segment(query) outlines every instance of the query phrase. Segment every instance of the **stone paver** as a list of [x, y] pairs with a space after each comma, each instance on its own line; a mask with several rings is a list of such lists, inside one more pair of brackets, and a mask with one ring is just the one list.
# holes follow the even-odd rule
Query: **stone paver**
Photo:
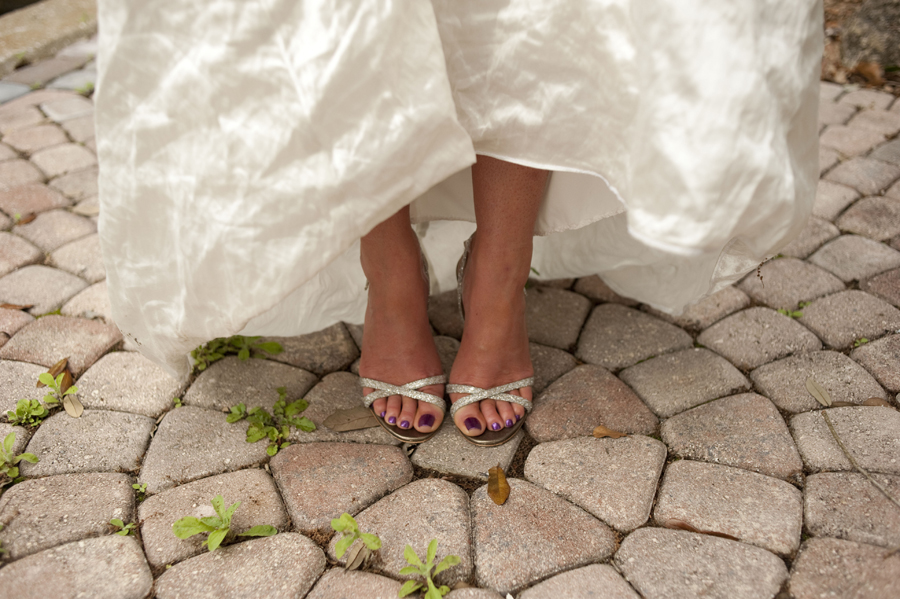
[[820, 351], [790, 357], [761, 367], [753, 371], [750, 376], [759, 391], [773, 401], [780, 409], [793, 413], [817, 409], [823, 406], [806, 390], [806, 380], [811, 377], [826, 390], [834, 401], [842, 401], [859, 404], [871, 397], [889, 398], [885, 392], [865, 369], [843, 354], [832, 351]]
[[23, 216], [32, 213], [37, 213], [69, 206], [71, 202], [64, 196], [56, 190], [43, 184], [32, 183], [19, 186], [0, 192], [0, 209], [9, 215], [19, 214]]
[[[403, 487], [367, 508], [355, 517], [360, 530], [378, 535], [382, 542], [377, 569], [385, 573], [402, 578], [413, 578], [408, 576], [398, 576], [399, 570], [409, 564], [403, 557], [404, 547], [409, 544], [420, 557], [426, 555], [427, 546], [431, 539], [438, 539], [436, 564], [446, 556], [452, 554], [460, 557], [460, 563], [438, 575], [435, 580], [436, 584], [452, 585], [456, 582], [468, 580], [473, 570], [473, 551], [471, 541], [471, 525], [469, 515], [469, 499], [464, 490], [453, 484], [439, 479], [421, 479]], [[335, 535], [328, 547], [328, 557], [342, 564], [346, 561], [347, 553], [338, 561], [333, 549], [340, 535]]]
[[601, 597], [605, 599], [641, 599], [634, 590], [611, 566], [604, 564], [594, 564], [557, 575], [526, 590], [519, 595], [517, 599], [556, 599], [563, 597], [570, 599], [592, 599]]
[[[833, 408], [826, 410], [841, 441], [860, 466], [868, 471], [900, 475], [900, 412], [890, 408], [875, 406]], [[852, 466], [835, 441], [822, 415], [816, 411], [792, 416], [790, 425], [799, 450], [807, 469], [811, 472], [853, 470]]]
[[22, 305], [34, 305], [28, 311], [33, 315], [42, 315], [60, 308], [62, 304], [87, 286], [83, 280], [71, 274], [43, 265], [31, 265], [15, 271], [0, 279], [0, 300], [13, 304]]
[[[398, 595], [401, 587], [401, 583], [390, 578], [366, 572], [356, 571], [348, 571], [341, 568], [334, 568], [325, 572], [307, 596], [306, 599], [352, 599], [359, 595], [361, 589], [365, 589], [365, 596], [369, 599], [395, 599]], [[453, 599], [450, 593], [444, 598]]]
[[0, 543], [11, 559], [18, 559], [62, 544], [112, 532], [108, 522], [110, 518], [119, 518], [126, 522], [133, 522], [135, 511], [131, 478], [124, 474], [112, 473], [91, 473], [87, 474], [69, 474], [24, 481], [9, 488], [0, 499], [0, 522], [3, 526], [0, 536]]
[[21, 84], [3, 81], [0, 81], [0, 104], [4, 103], [24, 95], [28, 94], [31, 90], [30, 86], [28, 86]]
[[50, 178], [96, 165], [97, 161], [94, 154], [82, 146], [72, 143], [68, 143], [37, 151], [31, 157], [31, 161]]
[[477, 489], [472, 496], [471, 501], [476, 578], [477, 585], [498, 591], [502, 594], [515, 592], [525, 586], [554, 574], [608, 558], [615, 549], [615, 538], [611, 529], [582, 510], [540, 487], [519, 479], [509, 479], [511, 490], [507, 501], [499, 507], [487, 495], [486, 486]]
[[866, 109], [887, 109], [895, 99], [889, 94], [867, 89], [861, 89], [859, 90], [851, 91], [840, 98], [839, 103]]
[[[890, 548], [900, 546], [900, 510], [880, 493], [863, 475], [852, 472], [824, 472], [807, 476], [804, 495], [804, 517], [806, 529], [813, 536], [833, 537]], [[900, 496], [900, 477], [881, 474], [871, 474], [895, 498]]]
[[0, 162], [0, 190], [10, 189], [20, 185], [35, 183], [42, 183], [44, 179], [43, 173], [30, 162], [22, 159], [17, 159]]
[[884, 338], [861, 345], [850, 353], [850, 357], [868, 370], [883, 387], [893, 393], [900, 392], [900, 335], [891, 335]]
[[758, 269], [762, 279], [753, 271], [738, 286], [753, 299], [772, 308], [779, 309], [795, 310], [800, 302], [809, 301], [828, 294], [843, 290], [845, 287], [842, 281], [828, 272], [807, 262], [793, 258], [783, 258], [767, 262]]
[[99, 318], [109, 324], [113, 324], [111, 313], [111, 308], [106, 281], [105, 280], [85, 288], [64, 304], [61, 309], [61, 315], [92, 319]]
[[432, 439], [420, 445], [412, 456], [411, 461], [415, 466], [429, 470], [471, 478], [487, 480], [490, 467], [499, 466], [506, 471], [512, 460], [524, 435], [521, 431], [510, 441], [498, 447], [483, 447], [477, 446], [466, 440], [451, 421], [448, 414], [446, 422]]
[[871, 157], [881, 161], [900, 165], [900, 139], [896, 139], [879, 147], [872, 153]]
[[[11, 148], [7, 144], [0, 143], [0, 161], [6, 161], [14, 159], [18, 157], [18, 153]], [[0, 95], [2, 95], [2, 87], [0, 87]]]
[[144, 459], [139, 478], [140, 482], [147, 484], [147, 494], [154, 494], [187, 482], [215, 474], [234, 471], [261, 463], [266, 460], [266, 439], [256, 443], [246, 443], [246, 422], [227, 423], [225, 413], [189, 406], [169, 411], [160, 423]]
[[565, 350], [571, 349], [579, 338], [579, 334], [591, 308], [591, 302], [586, 298], [576, 293], [551, 287], [538, 287], [528, 289], [526, 296], [526, 321], [529, 337], [532, 342]]
[[28, 444], [28, 451], [38, 456], [40, 461], [34, 464], [22, 462], [20, 466], [21, 474], [30, 477], [85, 472], [133, 472], [138, 470], [150, 439], [150, 435], [155, 423], [152, 419], [140, 415], [109, 411], [85, 410], [81, 417], [73, 418], [64, 411], [58, 411], [43, 422]]
[[834, 82], [821, 81], [819, 85], [820, 87], [819, 95], [820, 99], [820, 105], [824, 106], [833, 102], [845, 91], [843, 86]]
[[202, 372], [184, 395], [184, 404], [211, 409], [224, 410], [243, 402], [247, 408], [261, 406], [271, 412], [273, 406], [279, 399], [278, 388], [286, 387], [287, 398], [288, 402], [304, 397], [317, 381], [315, 376], [304, 370], [269, 360], [253, 358], [241, 360], [236, 356], [229, 356], [212, 364]]
[[750, 298], [741, 290], [733, 286], [729, 286], [685, 308], [684, 312], [678, 316], [671, 316], [648, 307], [644, 307], [649, 313], [681, 327], [695, 331], [699, 331], [706, 328], [725, 317], [750, 305]]
[[620, 374], [621, 379], [628, 384], [657, 416], [666, 418], [711, 400], [750, 389], [750, 384], [746, 377], [726, 360], [707, 349], [693, 348], [652, 359], [624, 370]]
[[[578, 362], [574, 356], [560, 349], [545, 346], [535, 343], [529, 343], [531, 361], [534, 369], [534, 382], [532, 389], [534, 394], [540, 393], [560, 377], [575, 368]], [[449, 374], [450, 368], [445, 364], [445, 372]]]
[[0, 349], [0, 359], [35, 363], [49, 368], [64, 357], [68, 357], [68, 367], [76, 378], [114, 346], [122, 340], [122, 335], [115, 326], [78, 318], [73, 318], [57, 315], [47, 315], [24, 327]]
[[836, 224], [842, 231], [861, 235], [879, 241], [884, 241], [900, 234], [900, 199], [883, 196], [862, 198], [837, 219]]
[[71, 242], [55, 250], [50, 256], [50, 261], [53, 266], [86, 280], [90, 283], [95, 283], [105, 279], [106, 274], [101, 255], [99, 235], [93, 234]]
[[721, 599], [772, 599], [789, 575], [782, 560], [766, 550], [746, 544], [712, 536], [683, 531], [652, 528], [643, 528], [634, 532], [624, 540], [614, 559], [615, 564], [625, 577], [645, 599], [693, 599], [697, 597]]
[[[43, 253], [28, 242], [15, 235], [4, 231], [0, 231], [0, 276], [4, 276], [21, 267], [38, 262], [43, 261]], [[17, 293], [17, 290], [11, 288], [6, 291], [12, 293]]]
[[283, 533], [272, 537], [255, 539], [222, 548], [214, 553], [206, 553], [175, 566], [163, 573], [155, 584], [156, 596], [160, 599], [187, 597], [217, 599], [242, 599], [263, 595], [272, 599], [291, 599], [304, 596], [325, 568], [325, 558], [321, 550], [312, 541], [301, 535], [293, 533]]
[[826, 178], [830, 181], [845, 185], [853, 188], [865, 195], [875, 195], [886, 189], [889, 185], [900, 177], [900, 166], [869, 158], [861, 158], [857, 157], [841, 163], [827, 173]]
[[0, 362], [0, 413], [4, 414], [9, 410], [14, 410], [18, 400], [27, 398], [34, 399], [42, 397], [44, 393], [35, 387], [40, 373], [45, 372], [47, 368], [33, 364], [15, 361], [4, 357]]
[[573, 288], [574, 291], [596, 302], [609, 302], [621, 304], [632, 307], [639, 305], [639, 302], [632, 299], [621, 296], [608, 287], [599, 276], [594, 276], [579, 278], [576, 282]]
[[821, 145], [835, 150], [845, 157], [852, 157], [864, 154], [885, 140], [884, 134], [861, 127], [837, 125], [831, 125], [820, 136]]
[[852, 115], [856, 113], [856, 108], [848, 104], [841, 104], [829, 102], [824, 102], [820, 104], [819, 123], [823, 125], [840, 125], [846, 123]]
[[268, 524], [282, 531], [288, 530], [289, 522], [288, 515], [281, 502], [274, 482], [265, 471], [258, 469], [248, 469], [203, 479], [168, 490], [148, 498], [139, 506], [138, 513], [142, 538], [150, 565], [154, 568], [176, 563], [206, 551], [202, 543], [206, 535], [198, 535], [181, 540], [172, 533], [172, 524], [178, 519], [189, 516], [200, 518], [216, 515], [210, 500], [221, 494], [227, 507], [240, 500], [240, 505], [234, 513], [230, 532], [225, 541], [235, 540], [237, 534], [257, 525]]
[[641, 436], [630, 436], [618, 439], [585, 437], [540, 444], [532, 450], [526, 461], [524, 472], [526, 479], [574, 503], [619, 531], [628, 532], [644, 524], [649, 517], [657, 485], [667, 454], [665, 445], [657, 440]]
[[138, 414], [152, 418], [156, 418], [173, 406], [173, 398], [179, 395], [182, 384], [168, 375], [163, 369], [142, 355], [132, 352], [114, 352], [104, 356], [87, 370], [77, 381], [78, 396], [84, 406], [89, 409], [113, 410]]
[[813, 215], [825, 220], [832, 221], [836, 218], [852, 203], [860, 197], [858, 192], [852, 188], [825, 180], [822, 180], [818, 183], [813, 211]]
[[815, 333], [828, 345], [837, 349], [847, 348], [857, 340], [863, 338], [871, 340], [900, 329], [900, 311], [883, 300], [858, 290], [847, 290], [815, 301], [803, 310], [804, 314], [798, 321]]
[[283, 349], [282, 353], [271, 356], [272, 360], [285, 363], [306, 370], [320, 377], [326, 374], [344, 369], [358, 357], [360, 352], [343, 323], [338, 323], [315, 333], [294, 337], [267, 337], [260, 341], [274, 341], [280, 343]]
[[809, 220], [799, 236], [781, 251], [783, 256], [797, 258], [805, 258], [817, 250], [825, 243], [839, 236], [840, 232], [838, 228], [826, 220], [812, 216]]
[[445, 596], [445, 599], [504, 599], [504, 597], [498, 593], [487, 589], [482, 589], [475, 587], [470, 587], [468, 588], [460, 588], [452, 591]]
[[900, 253], [878, 242], [862, 237], [854, 235], [844, 235], [832, 241], [821, 248], [809, 257], [809, 261], [833, 273], [844, 282], [865, 279], [887, 270], [900, 266]]
[[887, 549], [849, 541], [826, 538], [811, 538], [805, 542], [793, 566], [789, 587], [791, 597], [798, 599], [819, 599], [823, 597], [837, 597], [857, 599], [879, 599], [900, 596], [900, 554], [889, 556]]
[[23, 107], [19, 109], [3, 111], [0, 115], [0, 134], [5, 136], [13, 132], [35, 126], [44, 122], [44, 116], [36, 107]]
[[656, 523], [663, 526], [671, 520], [679, 520], [702, 530], [708, 530], [731, 535], [742, 541], [784, 556], [791, 556], [799, 548], [803, 514], [802, 494], [796, 487], [784, 481], [738, 468], [695, 461], [682, 460], [669, 465], [663, 478], [653, 514]]
[[292, 428], [289, 440], [293, 442], [339, 442], [372, 443], [397, 445], [401, 442], [380, 427], [344, 432], [334, 432], [323, 425], [324, 420], [337, 410], [350, 409], [362, 405], [362, 393], [357, 376], [346, 372], [337, 372], [325, 376], [322, 381], [304, 395], [310, 406], [302, 414], [316, 424], [316, 430], [312, 432], [304, 432]]
[[792, 354], [819, 350], [822, 346], [821, 342], [816, 336], [792, 319], [767, 308], [758, 307], [748, 309], [728, 317], [704, 331], [696, 340], [701, 344], [710, 348], [726, 358], [737, 367], [748, 370]]
[[85, 98], [78, 94], [68, 93], [57, 99], [49, 100], [40, 104], [41, 109], [50, 119], [59, 123], [93, 114], [93, 104], [90, 99]]
[[534, 408], [527, 418], [525, 426], [532, 437], [539, 442], [544, 442], [589, 435], [595, 427], [601, 424], [611, 429], [627, 433], [654, 434], [658, 425], [658, 420], [631, 389], [602, 367], [591, 365], [581, 365], [557, 380], [534, 400]]
[[860, 282], [860, 289], [866, 292], [881, 298], [887, 301], [896, 307], [900, 307], [900, 269], [894, 269]]
[[64, 121], [61, 126], [72, 139], [77, 142], [83, 143], [90, 139], [94, 138], [95, 134], [94, 121], [93, 115], [89, 115]]
[[53, 179], [49, 184], [53, 188], [58, 190], [68, 197], [77, 202], [98, 194], [98, 169], [94, 167], [67, 174]]
[[819, 164], [819, 172], [820, 176], [828, 171], [840, 162], [840, 154], [836, 151], [829, 148], [825, 148], [820, 145], [818, 158]]
[[66, 210], [52, 210], [39, 214], [35, 220], [27, 224], [17, 226], [15, 232], [44, 251], [49, 253], [72, 241], [76, 240], [96, 232], [96, 225], [88, 219], [74, 214]]
[[12, 455], [18, 455], [24, 452], [31, 435], [28, 430], [21, 426], [16, 426], [5, 423], [0, 423], [0, 440], [5, 440], [10, 433], [15, 433], [14, 440], [11, 451]]
[[681, 457], [732, 466], [787, 480], [800, 482], [803, 464], [786, 425], [776, 408], [768, 399], [752, 393], [747, 393], [717, 400], [697, 407], [677, 415], [664, 422], [661, 428], [662, 439], [673, 453]]
[[15, 562], [0, 570], [0, 587], [12, 597], [19, 599], [76, 599], [89, 596], [93, 599], [142, 599], [149, 594], [153, 585], [153, 579], [138, 542], [134, 538], [115, 535], [77, 541], [36, 554]]
[[430, 322], [434, 328], [439, 334], [451, 337], [457, 339], [461, 339], [463, 328], [463, 321], [459, 312], [457, 294], [455, 289], [437, 295], [431, 296], [428, 301], [428, 314]]
[[588, 363], [599, 365], [611, 370], [617, 370], [658, 355], [690, 347], [693, 341], [691, 337], [680, 328], [637, 310], [613, 303], [607, 303], [595, 307], [589, 318], [579, 339], [576, 357]]
[[4, 308], [0, 308], [0, 333], [5, 334], [9, 338], [24, 326], [34, 321], [34, 317], [24, 311]]
[[23, 153], [30, 154], [49, 147], [70, 142], [64, 131], [55, 125], [49, 124], [45, 124], [25, 129], [20, 129], [4, 136], [4, 143]]
[[396, 447], [341, 443], [309, 443], [293, 445], [281, 450], [269, 463], [293, 524], [293, 529], [300, 532], [317, 530], [331, 532], [330, 521], [345, 512], [355, 514], [413, 479], [413, 470], [404, 452]]
[[6, 76], [4, 80], [31, 86], [35, 85], [40, 86], [53, 79], [65, 73], [78, 68], [84, 61], [76, 58], [53, 57], [21, 68]]

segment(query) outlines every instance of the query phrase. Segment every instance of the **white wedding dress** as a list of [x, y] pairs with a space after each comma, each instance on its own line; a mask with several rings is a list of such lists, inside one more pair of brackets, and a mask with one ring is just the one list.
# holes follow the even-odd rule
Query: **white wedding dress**
[[100, 231], [114, 320], [141, 351], [179, 376], [188, 372], [187, 352], [209, 339], [236, 334], [295, 335], [318, 330], [337, 321], [362, 322], [366, 302], [365, 281], [359, 262], [359, 238], [408, 203], [431, 269], [433, 294], [454, 288], [454, 266], [474, 225], [470, 167], [478, 154], [554, 171], [537, 223], [533, 265], [544, 279], [598, 274], [617, 292], [672, 313], [734, 281], [789, 242], [803, 228], [812, 206], [817, 176], [817, 86], [822, 43], [822, 8], [819, 0], [329, 0], [100, 0], [99, 80], [95, 99], [100, 178]]

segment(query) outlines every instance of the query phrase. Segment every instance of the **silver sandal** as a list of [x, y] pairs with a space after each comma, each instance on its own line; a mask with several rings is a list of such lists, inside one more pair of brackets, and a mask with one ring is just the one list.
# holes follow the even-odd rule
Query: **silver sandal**
[[[417, 390], [426, 386], [446, 383], [446, 376], [442, 374], [415, 381], [399, 386], [367, 378], [359, 378], [360, 386], [373, 388], [374, 390], [363, 398], [363, 404], [374, 413], [373, 402], [378, 399], [395, 395], [404, 396], [434, 405], [440, 409], [442, 414], [446, 413], [446, 404], [443, 398], [435, 395]], [[378, 423], [394, 437], [406, 443], [414, 444], [423, 442], [435, 435], [440, 427], [429, 433], [422, 433], [414, 428], [404, 429], [386, 422], [379, 414], [375, 414]]]

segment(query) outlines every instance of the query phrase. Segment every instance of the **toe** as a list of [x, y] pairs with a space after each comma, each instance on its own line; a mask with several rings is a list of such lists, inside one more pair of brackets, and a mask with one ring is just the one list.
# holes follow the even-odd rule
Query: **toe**
[[516, 418], [513, 406], [518, 405], [505, 401], [498, 401], [496, 404], [496, 409], [502, 424], [508, 428], [514, 426]]
[[486, 399], [480, 402], [480, 408], [489, 429], [496, 431], [500, 430], [505, 426], [497, 409], [497, 402], [491, 399]]
[[429, 433], [437, 429], [440, 425], [443, 419], [443, 414], [438, 407], [423, 401], [419, 401], [417, 410], [414, 419], [414, 426], [416, 430], [425, 433]]
[[397, 420], [397, 426], [403, 429], [412, 429], [415, 421], [415, 417], [417, 409], [417, 400], [404, 396], [402, 399], [402, 408]]
[[372, 403], [371, 406], [376, 415], [384, 419], [386, 415], [387, 403], [387, 398], [379, 398]]
[[401, 396], [397, 395], [394, 395], [387, 398], [386, 414], [384, 418], [386, 422], [393, 425], [398, 423], [398, 418], [401, 412], [402, 406]]
[[454, 415], [454, 422], [461, 432], [468, 436], [478, 436], [484, 432], [486, 425], [482, 414], [477, 403], [463, 407]]

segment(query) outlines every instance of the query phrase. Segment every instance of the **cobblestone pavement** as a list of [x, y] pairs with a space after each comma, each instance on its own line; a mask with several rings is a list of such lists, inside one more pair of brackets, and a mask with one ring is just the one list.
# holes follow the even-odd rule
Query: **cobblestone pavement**
[[[182, 387], [128, 347], [111, 321], [96, 230], [98, 209], [91, 99], [94, 42], [85, 40], [0, 82], [0, 302], [33, 305], [27, 310], [0, 309], [0, 409], [13, 409], [17, 399], [39, 396], [34, 380], [48, 367], [67, 355], [86, 411], [78, 420], [59, 410], [33, 431], [0, 422], [0, 435], [16, 431], [16, 452], [29, 451], [41, 460], [21, 467], [25, 479], [0, 497], [1, 595], [12, 597], [396, 597], [406, 543], [423, 556], [429, 539], [439, 540], [438, 555], [457, 554], [462, 561], [437, 578], [454, 588], [449, 599], [515, 597], [526, 599], [569, 597], [883, 598], [900, 596], [900, 513], [852, 466], [834, 441], [806, 382], [811, 377], [844, 405], [827, 410], [848, 451], [895, 497], [900, 497], [900, 191], [900, 101], [882, 93], [821, 84], [821, 173], [814, 214], [800, 238], [756, 272], [673, 319], [612, 292], [596, 277], [537, 284], [527, 294], [537, 397], [525, 431], [505, 447], [482, 449], [466, 443], [451, 425], [414, 451], [398, 445], [380, 428], [334, 434], [321, 423], [335, 409], [356, 406], [360, 327], [340, 324], [312, 335], [280, 340], [286, 351], [270, 360], [223, 358]], [[290, 399], [306, 396], [315, 433], [292, 432], [292, 444], [270, 459], [263, 443], [245, 443], [245, 424], [228, 424], [223, 410], [239, 402], [271, 408], [282, 385]], [[281, 534], [230, 544], [208, 554], [197, 537], [179, 541], [170, 528], [178, 517], [211, 515], [211, 497], [242, 502], [232, 521], [234, 531], [271, 523]], [[339, 568], [329, 520], [345, 511], [355, 515], [362, 530], [380, 535], [384, 546], [366, 572]], [[429, 310], [444, 363], [449, 370], [462, 328], [452, 293], [432, 298]], [[492, 503], [484, 485], [487, 469], [499, 463], [510, 474], [511, 494], [503, 507]], [[110, 518], [137, 523], [138, 536], [114, 536]], [[597, 424], [629, 434], [621, 438], [593, 438], [590, 433]], [[876, 397], [891, 407], [861, 404]], [[131, 485], [146, 485], [145, 500]]]

